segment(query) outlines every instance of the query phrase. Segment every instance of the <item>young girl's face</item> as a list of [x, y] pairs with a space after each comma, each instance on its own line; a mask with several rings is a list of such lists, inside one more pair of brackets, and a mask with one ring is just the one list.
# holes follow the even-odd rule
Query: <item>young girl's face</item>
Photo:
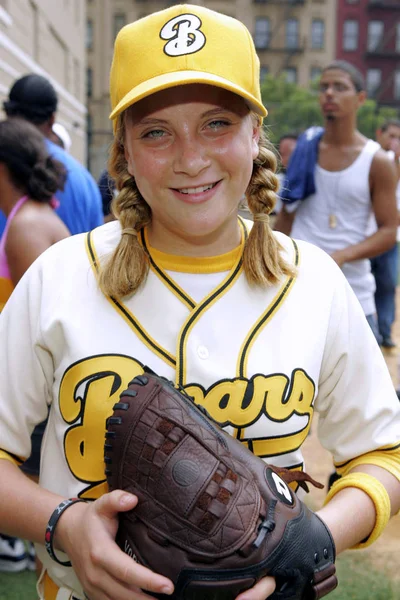
[[[184, 85], [159, 92], [139, 102], [129, 109], [125, 122], [125, 152], [129, 172], [135, 179], [138, 189], [152, 210], [151, 243], [166, 251], [193, 244], [198, 249], [212, 242], [213, 248], [222, 252], [230, 250], [225, 241], [229, 239], [229, 232], [237, 231], [237, 209], [251, 178], [253, 163], [258, 154], [259, 125], [255, 123], [243, 99], [226, 90], [207, 85], [193, 84]], [[221, 248], [215, 248], [215, 240], [221, 240]]]

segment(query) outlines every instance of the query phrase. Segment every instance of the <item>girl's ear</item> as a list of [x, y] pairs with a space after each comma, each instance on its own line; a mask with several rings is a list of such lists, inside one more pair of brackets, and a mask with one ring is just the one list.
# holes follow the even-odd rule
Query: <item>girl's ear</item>
[[253, 118], [252, 121], [253, 121], [252, 134], [252, 159], [254, 160], [258, 157], [259, 151], [259, 144], [260, 134], [261, 124], [259, 119]]
[[124, 154], [127, 164], [127, 170], [129, 174], [133, 177], [134, 177], [133, 168], [133, 164], [131, 159], [131, 155], [129, 151], [129, 144], [125, 144], [124, 147]]

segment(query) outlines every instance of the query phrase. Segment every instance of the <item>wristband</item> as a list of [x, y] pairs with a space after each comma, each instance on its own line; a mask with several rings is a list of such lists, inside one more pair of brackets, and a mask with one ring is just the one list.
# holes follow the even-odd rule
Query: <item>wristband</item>
[[63, 566], [72, 566], [71, 561], [62, 561], [58, 559], [55, 553], [53, 545], [54, 537], [56, 526], [61, 516], [65, 511], [69, 507], [78, 502], [85, 502], [85, 500], [78, 498], [72, 498], [63, 501], [56, 507], [51, 516], [48, 523], [46, 528], [45, 539], [45, 547], [48, 553], [53, 560], [59, 564]]
[[356, 545], [352, 548], [365, 548], [374, 542], [380, 535], [386, 526], [390, 518], [391, 510], [391, 505], [389, 496], [387, 490], [379, 480], [371, 475], [361, 472], [352, 472], [342, 477], [333, 484], [326, 497], [324, 504], [330, 501], [335, 494], [345, 488], [352, 487], [360, 489], [368, 495], [374, 504], [376, 513], [376, 520], [373, 530], [367, 538]]

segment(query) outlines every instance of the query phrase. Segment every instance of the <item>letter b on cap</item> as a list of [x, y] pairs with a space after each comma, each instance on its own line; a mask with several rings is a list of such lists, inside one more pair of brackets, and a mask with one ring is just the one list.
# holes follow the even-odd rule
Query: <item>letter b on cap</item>
[[167, 22], [160, 31], [160, 37], [165, 40], [170, 40], [164, 47], [164, 52], [170, 56], [180, 56], [194, 53], [198, 51], [205, 45], [206, 41], [205, 35], [200, 31], [201, 21], [196, 15], [190, 14], [184, 14], [176, 17]]

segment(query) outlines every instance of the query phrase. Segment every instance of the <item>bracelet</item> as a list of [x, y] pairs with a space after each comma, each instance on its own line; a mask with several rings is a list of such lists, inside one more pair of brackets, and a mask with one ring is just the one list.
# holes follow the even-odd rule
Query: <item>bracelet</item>
[[366, 473], [360, 472], [352, 472], [342, 477], [333, 484], [326, 497], [324, 504], [330, 501], [334, 495], [343, 489], [349, 487], [354, 487], [362, 490], [368, 495], [374, 504], [376, 513], [376, 520], [373, 530], [367, 538], [354, 546], [353, 549], [358, 548], [365, 548], [374, 542], [380, 535], [386, 526], [390, 518], [391, 510], [391, 505], [389, 496], [387, 491], [383, 484], [376, 478]]
[[45, 539], [45, 547], [48, 553], [53, 560], [59, 564], [63, 566], [72, 566], [71, 561], [62, 561], [58, 559], [55, 553], [53, 545], [54, 537], [56, 526], [61, 516], [65, 511], [69, 507], [78, 502], [85, 502], [85, 500], [78, 498], [72, 498], [63, 501], [56, 507], [51, 516], [48, 523], [46, 528]]

